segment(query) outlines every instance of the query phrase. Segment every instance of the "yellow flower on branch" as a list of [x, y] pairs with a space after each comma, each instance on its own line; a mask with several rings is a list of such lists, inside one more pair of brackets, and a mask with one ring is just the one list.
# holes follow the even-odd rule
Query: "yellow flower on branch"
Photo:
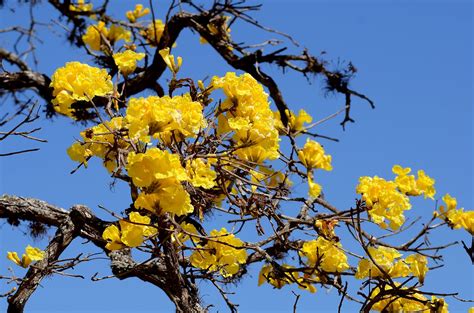
[[145, 57], [145, 53], [137, 53], [133, 51], [129, 50], [119, 53], [113, 54], [113, 58], [120, 71], [124, 76], [128, 76], [130, 74], [134, 72], [137, 66], [137, 61], [141, 60]]
[[118, 250], [127, 247], [137, 247], [141, 245], [145, 238], [153, 236], [157, 233], [157, 228], [151, 225], [151, 219], [147, 216], [143, 216], [136, 212], [131, 212], [128, 220], [123, 219], [119, 220], [120, 229], [115, 225], [108, 226], [104, 231], [102, 236], [107, 242], [106, 248], [109, 250]]
[[220, 231], [216, 230], [212, 230], [210, 234], [209, 239], [204, 246], [198, 246], [197, 248], [190, 257], [190, 261], [193, 266], [205, 270], [212, 271], [219, 271], [223, 277], [230, 277], [234, 275], [239, 271], [240, 265], [246, 263], [247, 255], [245, 249], [241, 248], [244, 243], [233, 234], [229, 233], [224, 227]]
[[105, 96], [113, 93], [113, 84], [110, 76], [105, 69], [101, 69], [78, 62], [68, 62], [65, 66], [56, 70], [52, 76], [50, 85], [53, 89], [53, 98], [52, 102], [56, 111], [69, 117], [74, 118], [73, 111], [71, 107], [72, 103], [79, 101], [88, 101], [97, 96]]
[[322, 237], [318, 237], [316, 240], [306, 241], [303, 245], [299, 253], [300, 255], [307, 258], [306, 264], [310, 267], [314, 267], [318, 266], [318, 268], [326, 272], [330, 273], [343, 272], [349, 268], [349, 264], [347, 262], [347, 257], [342, 249], [342, 245], [338, 242], [328, 240]]
[[317, 169], [322, 169], [327, 171], [331, 171], [332, 169], [331, 161], [332, 159], [331, 155], [326, 155], [323, 147], [317, 142], [308, 138], [303, 148], [298, 151], [298, 157], [302, 163], [308, 170]]
[[8, 252], [7, 254], [7, 258], [19, 266], [26, 268], [34, 261], [38, 261], [43, 260], [45, 256], [45, 252], [37, 248], [36, 248], [29, 245], [25, 248], [25, 253], [23, 254], [21, 260], [19, 257], [17, 253], [18, 252]]
[[127, 19], [132, 23], [135, 23], [137, 19], [142, 17], [150, 13], [150, 9], [148, 8], [143, 8], [143, 5], [141, 4], [136, 4], [134, 10], [132, 11], [127, 11], [126, 14]]
[[146, 29], [141, 31], [140, 33], [147, 41], [151, 46], [157, 46], [160, 41], [162, 35], [165, 27], [164, 23], [160, 19], [156, 19], [156, 20], [148, 25]]
[[77, 3], [71, 3], [69, 6], [69, 10], [75, 12], [87, 12], [92, 11], [93, 7], [93, 4], [91, 3], [85, 3], [85, 0], [77, 0]]
[[178, 72], [182, 64], [182, 59], [179, 55], [177, 58], [177, 64], [173, 55], [170, 55], [170, 48], [166, 48], [161, 50], [160, 49], [159, 53], [163, 59], [169, 69], [175, 74]]

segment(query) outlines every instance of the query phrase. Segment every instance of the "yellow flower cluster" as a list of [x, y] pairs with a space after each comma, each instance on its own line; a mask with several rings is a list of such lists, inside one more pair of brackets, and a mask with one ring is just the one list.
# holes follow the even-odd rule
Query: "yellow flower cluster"
[[307, 171], [309, 190], [309, 196], [312, 198], [316, 198], [320, 195], [322, 188], [319, 184], [315, 183], [313, 179], [313, 169], [320, 169], [328, 171], [331, 171], [332, 169], [331, 161], [332, 159], [331, 155], [326, 155], [323, 147], [317, 142], [308, 138], [303, 148], [298, 151], [298, 157], [302, 164], [306, 167]]
[[55, 110], [60, 113], [68, 116], [74, 118], [73, 114], [74, 110], [71, 108], [71, 104], [77, 101], [88, 101], [92, 99], [96, 96], [105, 96], [113, 92], [113, 84], [110, 76], [105, 69], [101, 69], [77, 62], [68, 62], [65, 66], [56, 70], [52, 76], [50, 85], [53, 89], [53, 98], [52, 102]]
[[118, 157], [117, 153], [117, 149], [125, 149], [129, 147], [129, 144], [122, 139], [116, 139], [114, 132], [118, 132], [124, 128], [125, 124], [122, 117], [115, 117], [110, 121], [106, 121], [105, 124], [99, 124], [80, 133], [80, 134], [84, 142], [76, 142], [69, 147], [67, 151], [70, 158], [74, 161], [82, 163], [86, 166], [88, 159], [92, 156], [97, 156], [103, 160], [103, 164], [107, 169], [110, 172], [114, 171], [118, 165], [117, 161]]
[[[300, 134], [305, 129], [304, 124], [312, 122], [312, 118], [305, 110], [301, 109], [297, 116], [292, 110], [286, 110], [285, 112], [288, 119], [288, 123], [289, 133], [296, 135]], [[280, 112], [275, 110], [274, 115], [277, 121], [277, 125], [279, 130], [282, 135], [287, 132], [281, 120]]]
[[109, 250], [118, 250], [127, 247], [139, 247], [147, 237], [153, 236], [157, 233], [157, 229], [150, 224], [151, 220], [148, 216], [143, 216], [136, 212], [131, 212], [128, 220], [124, 219], [119, 220], [119, 224], [120, 228], [115, 225], [108, 226], [104, 231], [102, 236], [107, 242], [106, 248]]
[[247, 254], [244, 248], [240, 248], [244, 243], [233, 234], [230, 233], [223, 227], [220, 231], [216, 230], [212, 230], [210, 234], [210, 238], [204, 246], [198, 245], [197, 248], [190, 257], [190, 262], [195, 267], [213, 272], [214, 271], [219, 271], [223, 277], [229, 277], [235, 274], [239, 271], [240, 265], [245, 263], [247, 258]]
[[75, 12], [87, 12], [92, 11], [93, 7], [93, 4], [91, 3], [85, 3], [85, 0], [77, 0], [77, 3], [71, 3], [69, 6], [69, 10]]
[[[401, 297], [388, 294], [383, 296], [380, 301], [376, 302], [373, 306], [372, 309], [376, 311], [389, 313], [408, 312], [425, 312], [448, 313], [448, 305], [443, 298], [439, 299], [433, 295], [431, 301], [428, 301], [425, 296], [420, 293], [412, 293], [406, 298]], [[382, 290], [378, 287], [374, 288], [370, 295], [371, 298], [374, 298], [382, 292], [391, 290], [394, 288], [389, 285], [385, 285]], [[395, 285], [402, 290], [406, 290], [409, 288], [403, 287], [399, 287], [401, 283], [395, 282]]]
[[211, 86], [215, 89], [222, 89], [227, 97], [221, 104], [218, 109], [218, 134], [222, 135], [228, 133], [233, 132], [233, 139], [237, 148], [235, 154], [239, 157], [244, 160], [259, 164], [266, 160], [272, 160], [278, 158], [279, 136], [275, 119], [269, 105], [268, 96], [264, 91], [263, 87], [250, 75], [246, 73], [238, 77], [234, 72], [229, 72], [223, 77], [213, 77]]
[[262, 268], [259, 274], [258, 282], [258, 286], [260, 286], [265, 282], [270, 284], [276, 288], [279, 289], [288, 284], [297, 283], [300, 289], [307, 290], [312, 293], [316, 293], [316, 289], [313, 284], [312, 284], [300, 276], [298, 271], [292, 266], [285, 264], [281, 265], [282, 270], [276, 269], [270, 264], [265, 264]]
[[[395, 249], [381, 246], [377, 248], [373, 247], [367, 247], [371, 258], [367, 259], [364, 258], [359, 261], [358, 267], [355, 276], [358, 279], [363, 279], [367, 277], [380, 277], [384, 278], [382, 271], [392, 277], [405, 277], [412, 275], [418, 278], [422, 284], [428, 269], [429, 271], [427, 258], [419, 254], [409, 255], [405, 260], [401, 259], [401, 254]], [[373, 259], [376, 264], [372, 261]]]
[[169, 47], [159, 51], [160, 56], [161, 56], [169, 69], [175, 74], [178, 72], [182, 64], [182, 57], [177, 57], [177, 62], [175, 62], [175, 59], [173, 55], [170, 55], [170, 49]]
[[91, 50], [100, 51], [105, 38], [111, 45], [123, 39], [125, 42], [129, 42], [131, 37], [131, 32], [120, 26], [114, 24], [108, 29], [103, 21], [99, 21], [96, 25], [91, 25], [86, 29], [86, 33], [82, 37], [83, 42], [89, 46]]
[[429, 198], [433, 199], [436, 192], [434, 186], [435, 180], [425, 174], [423, 170], [418, 170], [418, 177], [419, 178], [415, 179], [414, 175], [408, 175], [411, 171], [411, 167], [404, 168], [399, 165], [395, 165], [392, 169], [393, 173], [397, 175], [394, 181], [397, 185], [398, 189], [403, 193], [410, 196], [418, 196], [424, 194], [425, 198], [429, 197]]
[[300, 256], [307, 258], [306, 264], [310, 267], [317, 267], [321, 270], [330, 273], [342, 272], [348, 269], [349, 265], [347, 262], [347, 257], [342, 250], [342, 246], [339, 242], [329, 241], [322, 237], [318, 237], [316, 240], [306, 241], [299, 252]]
[[463, 228], [467, 231], [474, 237], [474, 211], [466, 211], [462, 208], [457, 210], [457, 199], [447, 194], [442, 198], [446, 205], [446, 207], [441, 205], [439, 209], [440, 211], [439, 218], [447, 221], [450, 226], [455, 229]]
[[143, 208], [157, 214], [169, 212], [178, 215], [182, 215], [190, 213], [194, 211], [189, 195], [180, 182], [188, 179], [185, 169], [182, 167], [179, 156], [156, 148], [152, 148], [143, 153], [138, 154], [130, 152], [127, 159], [128, 163], [126, 168], [135, 185], [142, 188], [142, 192], [135, 201], [135, 206], [139, 208]]
[[147, 41], [151, 46], [157, 46], [160, 40], [164, 30], [165, 26], [161, 19], [155, 19], [154, 24], [153, 22], [148, 25], [146, 29], [141, 31], [140, 33]]
[[145, 53], [137, 53], [131, 50], [126, 50], [126, 51], [119, 53], [113, 54], [113, 58], [115, 63], [118, 67], [120, 71], [124, 76], [128, 76], [130, 74], [134, 72], [137, 66], [137, 61], [141, 60], [145, 57]]
[[134, 98], [130, 99], [126, 114], [126, 118], [129, 124], [129, 134], [132, 139], [138, 139], [144, 142], [150, 142], [150, 136], [160, 139], [167, 143], [171, 142], [171, 138], [180, 141], [186, 138], [195, 137], [199, 130], [206, 127], [207, 123], [203, 113], [202, 105], [198, 102], [192, 101], [188, 93], [184, 95], [171, 97], [167, 96], [161, 97], [152, 96], [145, 98]]
[[45, 258], [45, 252], [37, 248], [36, 248], [29, 245], [25, 248], [25, 253], [23, 254], [21, 260], [19, 257], [17, 253], [18, 252], [8, 252], [7, 254], [7, 258], [19, 266], [26, 268], [34, 261], [39, 261]]
[[218, 177], [215, 171], [211, 169], [211, 163], [209, 160], [207, 163], [200, 159], [194, 159], [186, 161], [186, 171], [190, 182], [193, 186], [197, 187], [201, 187], [205, 189], [210, 189], [217, 185], [216, 184], [215, 179]]
[[385, 180], [376, 176], [374, 177], [361, 177], [359, 180], [359, 184], [356, 188], [357, 193], [362, 194], [362, 198], [369, 209], [368, 213], [374, 222], [383, 228], [387, 227], [385, 220], [387, 219], [390, 223], [390, 228], [396, 230], [405, 222], [404, 211], [410, 209], [411, 205], [407, 196], [399, 191], [395, 182]]
[[134, 10], [132, 11], [127, 11], [126, 14], [127, 19], [132, 23], [135, 23], [137, 19], [142, 17], [150, 13], [150, 9], [148, 8], [143, 8], [143, 5], [141, 4], [136, 4]]
[[359, 184], [356, 188], [357, 193], [362, 194], [362, 198], [366, 203], [369, 210], [368, 212], [373, 221], [383, 228], [388, 227], [384, 220], [388, 219], [390, 228], [394, 230], [399, 229], [405, 220], [404, 211], [410, 209], [411, 205], [408, 196], [419, 196], [423, 193], [425, 197], [433, 198], [436, 192], [434, 186], [435, 180], [425, 174], [422, 170], [418, 171], [418, 177], [416, 180], [414, 175], [409, 175], [412, 169], [394, 165], [392, 171], [397, 175], [394, 181], [388, 181], [377, 176], [373, 177], [360, 177]]

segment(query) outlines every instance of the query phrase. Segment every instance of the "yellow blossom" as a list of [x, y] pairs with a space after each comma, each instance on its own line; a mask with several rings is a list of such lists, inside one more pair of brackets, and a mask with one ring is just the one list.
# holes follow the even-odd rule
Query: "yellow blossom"
[[389, 227], [396, 230], [405, 222], [404, 211], [410, 209], [411, 205], [407, 196], [399, 191], [395, 182], [387, 181], [382, 178], [376, 177], [361, 177], [359, 180], [359, 184], [356, 188], [357, 193], [362, 194], [362, 198], [365, 202], [368, 209], [368, 213], [372, 220], [383, 228], [386, 228], [385, 219], [390, 222]]
[[232, 137], [235, 142], [236, 149], [235, 154], [242, 159], [256, 164], [260, 164], [266, 160], [272, 160], [279, 157], [279, 136], [275, 119], [269, 105], [268, 96], [264, 91], [263, 87], [248, 73], [238, 76], [234, 72], [229, 72], [223, 77], [213, 77], [211, 85], [213, 89], [222, 89], [227, 98], [221, 103], [217, 111], [218, 124], [217, 131], [219, 135], [233, 133]]
[[137, 66], [137, 61], [141, 60], [145, 57], [145, 53], [137, 53], [133, 51], [129, 50], [119, 53], [113, 54], [113, 58], [121, 73], [126, 76], [134, 72]]
[[247, 258], [247, 252], [242, 247], [243, 243], [240, 239], [236, 238], [234, 234], [229, 233], [224, 227], [220, 231], [216, 230], [212, 230], [209, 237], [210, 238], [205, 245], [197, 247], [190, 257], [190, 261], [193, 266], [204, 270], [213, 271], [219, 271], [223, 277], [229, 277], [235, 274], [239, 271], [240, 265], [245, 263]]
[[102, 51], [101, 47], [104, 43], [104, 40], [106, 40], [112, 45], [120, 40], [125, 40], [123, 41], [129, 42], [131, 37], [131, 32], [120, 26], [114, 24], [108, 29], [103, 21], [99, 21], [96, 25], [91, 25], [86, 29], [86, 33], [82, 37], [83, 42], [89, 46], [93, 50], [98, 51]]
[[34, 261], [38, 261], [43, 260], [45, 256], [45, 252], [37, 248], [36, 248], [29, 245], [25, 248], [25, 253], [23, 254], [21, 260], [19, 257], [17, 253], [18, 252], [8, 252], [7, 254], [7, 258], [19, 266], [26, 268]]
[[319, 143], [308, 138], [303, 148], [298, 151], [298, 156], [300, 160], [303, 164], [308, 170], [315, 169], [322, 169], [328, 171], [332, 170], [331, 160], [331, 156], [326, 154], [324, 149]]
[[175, 74], [178, 72], [182, 64], [182, 59], [181, 57], [177, 57], [177, 62], [176, 64], [174, 56], [169, 54], [170, 52], [170, 48], [166, 48], [161, 50], [160, 49], [159, 53], [170, 70]]
[[[285, 112], [288, 119], [289, 133], [299, 135], [305, 129], [304, 124], [312, 122], [312, 118], [305, 110], [301, 109], [297, 116], [292, 110], [286, 110]], [[278, 127], [281, 133], [285, 132], [283, 124], [281, 121], [280, 111], [275, 111], [274, 113], [275, 119], [276, 117]]]
[[143, 5], [141, 4], [136, 4], [134, 10], [132, 11], [127, 11], [126, 14], [127, 19], [132, 23], [135, 23], [137, 19], [142, 17], [150, 13], [150, 9], [148, 8], [143, 8]]
[[97, 125], [82, 132], [81, 135], [83, 142], [75, 142], [72, 146], [68, 148], [67, 152], [69, 156], [73, 161], [82, 162], [87, 166], [87, 161], [90, 156], [97, 156], [103, 160], [103, 164], [107, 169], [110, 172], [114, 171], [118, 165], [117, 160], [118, 156], [115, 148], [125, 149], [129, 147], [129, 144], [122, 138], [116, 138], [114, 132], [120, 132], [124, 125], [124, 121], [122, 117], [116, 117], [111, 120]]
[[189, 193], [185, 190], [180, 182], [173, 178], [168, 179], [163, 179], [155, 182], [156, 185], [151, 193], [141, 192], [135, 202], [135, 206], [138, 208], [144, 208], [156, 214], [169, 213], [175, 214], [179, 216], [191, 213], [194, 211], [191, 201]]
[[143, 153], [130, 152], [127, 159], [127, 164], [126, 168], [130, 177], [132, 178], [134, 184], [139, 187], [147, 187], [158, 180], [172, 178], [178, 181], [188, 180], [188, 177], [185, 170], [182, 166], [180, 160], [179, 155], [170, 153], [170, 152], [161, 150], [157, 148], [152, 148]]
[[74, 111], [71, 107], [71, 104], [77, 101], [88, 101], [97, 96], [105, 96], [113, 92], [113, 84], [110, 76], [105, 69], [101, 69], [77, 62], [68, 62], [65, 66], [56, 70], [52, 76], [50, 87], [53, 88], [53, 98], [52, 102], [55, 110], [60, 113], [72, 117]]
[[319, 184], [314, 182], [313, 179], [311, 171], [309, 174], [308, 172], [308, 176], [309, 194], [310, 198], [314, 199], [318, 197], [321, 193], [322, 188]]
[[355, 277], [359, 279], [379, 277], [386, 278], [382, 272], [382, 271], [387, 275], [394, 278], [401, 277], [405, 277], [412, 275], [418, 278], [421, 283], [423, 283], [425, 275], [429, 269], [426, 257], [418, 254], [409, 255], [406, 259], [401, 259], [402, 255], [396, 250], [392, 248], [381, 246], [377, 248], [373, 247], [368, 247], [370, 258], [360, 259]]
[[[375, 303], [371, 309], [382, 312], [421, 312], [427, 309], [423, 303], [427, 300], [422, 294], [415, 292], [409, 295], [409, 297], [405, 298], [395, 295], [391, 295], [389, 294], [381, 298], [381, 300]], [[372, 299], [377, 296], [380, 292], [380, 287], [377, 287], [372, 290], [370, 297]], [[394, 288], [389, 285], [384, 285], [383, 290], [390, 290]], [[404, 287], [400, 287], [403, 291], [408, 289]], [[397, 288], [400, 284], [396, 282]], [[420, 300], [422, 301], [417, 301], [416, 299]]]
[[140, 33], [147, 41], [151, 46], [157, 46], [161, 38], [165, 26], [161, 20], [157, 19], [153, 22], [155, 23], [151, 23], [147, 26], [146, 30], [141, 31]]
[[306, 264], [310, 267], [318, 265], [321, 270], [331, 273], [342, 272], [348, 269], [347, 257], [342, 250], [342, 246], [339, 242], [329, 241], [322, 237], [318, 237], [317, 239], [305, 242], [299, 254], [307, 258]]
[[428, 266], [428, 262], [426, 257], [419, 254], [412, 254], [414, 255], [409, 255], [405, 260], [405, 262], [409, 265], [412, 275], [418, 278], [421, 283], [425, 282], [424, 281], [424, 278], [429, 269]]
[[147, 216], [143, 216], [136, 212], [131, 212], [128, 220], [123, 219], [119, 220], [120, 229], [115, 225], [108, 226], [104, 231], [102, 236], [107, 242], [106, 248], [109, 250], [118, 250], [127, 246], [130, 247], [137, 247], [141, 245], [146, 237], [154, 236], [157, 232], [157, 229], [150, 225], [151, 219]]
[[77, 0], [77, 3], [71, 3], [69, 6], [69, 10], [75, 12], [87, 12], [92, 11], [93, 7], [93, 4], [91, 3], [85, 3], [85, 0]]
[[171, 137], [176, 140], [180, 141], [186, 138], [195, 137], [199, 131], [207, 126], [207, 122], [203, 114], [203, 107], [199, 102], [193, 101], [188, 93], [184, 95], [171, 97], [167, 96], [161, 97], [151, 96], [147, 98], [131, 98], [127, 109], [126, 118], [129, 124], [129, 134], [131, 138], [138, 139], [145, 142], [149, 142], [151, 136], [162, 140], [165, 144], [169, 143]]
[[210, 162], [205, 163], [202, 159], [194, 159], [186, 161], [186, 171], [189, 178], [189, 182], [196, 187], [202, 187], [206, 189], [212, 189], [216, 184], [215, 179], [218, 177], [215, 171], [211, 169], [211, 165]]
[[466, 211], [462, 208], [457, 210], [457, 199], [447, 194], [442, 198], [446, 205], [447, 209], [443, 206], [440, 206], [440, 211], [439, 218], [446, 220], [451, 227], [455, 229], [463, 228], [467, 231], [474, 236], [474, 211]]

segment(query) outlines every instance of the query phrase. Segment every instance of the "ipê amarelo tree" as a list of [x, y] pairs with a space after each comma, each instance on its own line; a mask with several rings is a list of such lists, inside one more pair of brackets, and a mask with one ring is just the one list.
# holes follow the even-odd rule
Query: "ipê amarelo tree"
[[[401, 165], [393, 165], [391, 177], [363, 176], [355, 187], [358, 197], [351, 207], [339, 208], [326, 201], [318, 177], [320, 171], [332, 171], [332, 157], [320, 141], [333, 139], [319, 134], [321, 127], [328, 119], [341, 118], [342, 129], [354, 121], [350, 115], [353, 101], [376, 106], [365, 94], [349, 87], [357, 68], [349, 62], [331, 70], [328, 62], [303, 48], [290, 36], [262, 25], [252, 15], [262, 6], [244, 1], [171, 1], [167, 7], [149, 2], [126, 8], [120, 18], [109, 13], [109, 1], [98, 2], [49, 0], [44, 3], [30, 2], [30, 27], [12, 26], [1, 31], [16, 40], [0, 50], [3, 67], [0, 73], [0, 93], [10, 104], [0, 123], [0, 140], [5, 146], [12, 137], [42, 142], [34, 123], [41, 117], [68, 119], [84, 128], [71, 143], [66, 153], [78, 166], [71, 171], [99, 171], [97, 166], [87, 167], [90, 160], [99, 159], [113, 183], [128, 186], [130, 201], [113, 210], [102, 208], [110, 216], [106, 221], [85, 205], [77, 205], [65, 210], [42, 200], [4, 194], [0, 199], [0, 217], [15, 228], [26, 223], [31, 237], [43, 236], [50, 227], [56, 230], [46, 247], [25, 246], [25, 252], [3, 251], [14, 266], [25, 268], [23, 278], [10, 273], [0, 277], [8, 287], [2, 294], [8, 303], [8, 312], [21, 312], [44, 278], [56, 275], [80, 276], [67, 271], [82, 263], [93, 262], [99, 256], [108, 258], [113, 279], [125, 280], [133, 277], [160, 288], [180, 312], [207, 312], [213, 309], [201, 299], [198, 285], [201, 280], [212, 284], [233, 313], [239, 310], [228, 288], [247, 276], [249, 266], [259, 266], [258, 284], [268, 284], [278, 289], [293, 285], [313, 294], [319, 288], [331, 288], [341, 296], [340, 312], [344, 301], [357, 302], [362, 312], [448, 312], [448, 298], [465, 301], [452, 292], [424, 289], [424, 278], [430, 270], [439, 267], [444, 249], [459, 242], [433, 246], [426, 238], [433, 232], [460, 228], [474, 235], [474, 213], [460, 208], [455, 198], [446, 193], [435, 210], [419, 214], [424, 218], [405, 223], [405, 212], [411, 209], [413, 198], [435, 199], [435, 180], [421, 169], [414, 171]], [[268, 70], [272, 66], [308, 77], [320, 77], [326, 91], [342, 95], [342, 108], [323, 119], [315, 120], [306, 112], [287, 106], [284, 93]], [[58, 66], [51, 76], [34, 71], [37, 28], [46, 26], [34, 18], [34, 8], [49, 5], [55, 25], [61, 25], [62, 34], [88, 61], [71, 60]], [[209, 66], [210, 78], [201, 80], [180, 75], [187, 61], [171, 53], [184, 29], [195, 33], [196, 45], [205, 44], [213, 48], [216, 57], [225, 61], [230, 69], [224, 76], [214, 76]], [[281, 39], [252, 44], [234, 41], [232, 27], [241, 23]], [[84, 239], [100, 252], [65, 259], [60, 257], [73, 241]], [[1, 157], [32, 152], [37, 149], [14, 149]], [[341, 234], [354, 242], [348, 246], [341, 244]], [[255, 235], [244, 240], [238, 236], [244, 231]], [[463, 247], [472, 259], [473, 249], [463, 242]], [[33, 56], [31, 64], [25, 61], [25, 55]], [[212, 223], [217, 212], [224, 217]], [[106, 277], [93, 276], [92, 281], [100, 281]], [[300, 52], [288, 55], [287, 50]]]

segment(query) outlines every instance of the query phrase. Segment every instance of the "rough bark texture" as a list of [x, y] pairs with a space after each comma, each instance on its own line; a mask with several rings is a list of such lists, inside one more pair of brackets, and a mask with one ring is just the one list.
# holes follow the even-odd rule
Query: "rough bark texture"
[[102, 238], [103, 231], [110, 223], [97, 218], [88, 207], [80, 205], [74, 206], [68, 211], [40, 200], [7, 195], [3, 195], [0, 199], [0, 218], [13, 220], [36, 221], [48, 226], [58, 227], [56, 233], [46, 249], [46, 258], [31, 266], [18, 289], [8, 300], [8, 313], [23, 312], [25, 305], [44, 277], [51, 274], [49, 265], [53, 262], [58, 260], [61, 254], [65, 250], [75, 237], [79, 237], [89, 240], [107, 254], [110, 259], [112, 273], [119, 279], [123, 280], [131, 277], [135, 277], [152, 284], [162, 289], [176, 306], [177, 312], [204, 312], [208, 311], [201, 306], [196, 286], [184, 277], [179, 271], [178, 256], [171, 243], [165, 248], [166, 252], [144, 263], [138, 263], [132, 258], [129, 248], [117, 251], [108, 251], [105, 247], [106, 243]]

